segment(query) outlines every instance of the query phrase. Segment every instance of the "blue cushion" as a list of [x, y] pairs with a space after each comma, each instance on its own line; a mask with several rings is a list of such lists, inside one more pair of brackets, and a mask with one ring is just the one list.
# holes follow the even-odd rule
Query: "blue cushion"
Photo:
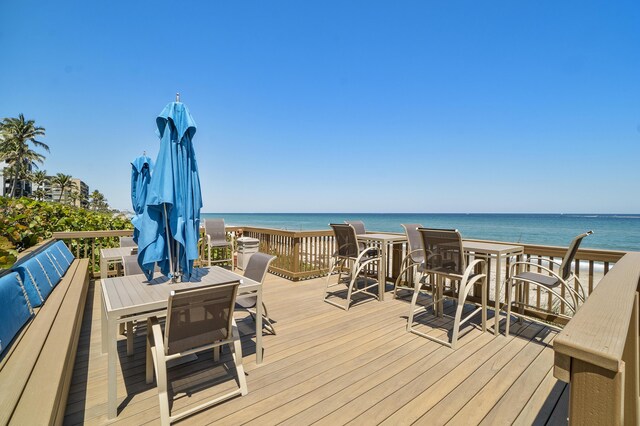
[[66, 261], [69, 266], [72, 263], [75, 258], [73, 254], [67, 246], [63, 241], [59, 240], [51, 247], [55, 247], [57, 251], [59, 251]]
[[13, 268], [19, 275], [24, 286], [29, 301], [32, 307], [37, 307], [41, 305], [52, 291], [53, 287], [51, 282], [45, 271], [37, 259], [33, 258], [21, 263]]
[[50, 246], [45, 250], [45, 254], [49, 257], [60, 274], [60, 277], [64, 275], [69, 267], [69, 265], [63, 255], [59, 251], [58, 249], [52, 246]]
[[55, 264], [53, 260], [46, 251], [44, 251], [34, 256], [42, 266], [46, 273], [52, 286], [55, 287], [60, 281], [63, 274]]
[[29, 320], [32, 314], [27, 302], [24, 291], [22, 287], [17, 273], [12, 272], [4, 276], [0, 277], [0, 354], [8, 348], [11, 342], [21, 329]]

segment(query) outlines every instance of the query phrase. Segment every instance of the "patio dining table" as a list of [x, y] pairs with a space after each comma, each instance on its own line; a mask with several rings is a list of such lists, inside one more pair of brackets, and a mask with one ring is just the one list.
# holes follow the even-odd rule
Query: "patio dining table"
[[380, 261], [380, 265], [378, 269], [378, 281], [380, 301], [384, 300], [387, 272], [387, 263], [389, 247], [397, 243], [406, 243], [407, 241], [406, 235], [402, 234], [376, 233], [357, 234], [357, 240], [364, 243], [371, 244], [377, 247], [380, 252], [381, 257]]
[[122, 262], [122, 257], [130, 255], [137, 253], [137, 247], [119, 247], [115, 248], [106, 248], [100, 250], [100, 278], [103, 279], [108, 277], [108, 271], [109, 265], [113, 263]]
[[194, 268], [190, 282], [172, 283], [165, 275], [148, 281], [144, 275], [133, 275], [101, 279], [102, 301], [102, 353], [108, 353], [108, 418], [113, 420], [117, 415], [117, 393], [116, 370], [118, 354], [117, 349], [117, 328], [119, 324], [135, 320], [142, 321], [153, 316], [166, 316], [168, 298], [172, 290], [219, 284], [240, 280], [238, 294], [256, 294], [257, 298], [255, 319], [256, 325], [256, 363], [261, 365], [263, 356], [262, 345], [262, 284], [252, 280], [220, 267], [215, 266], [210, 268]]
[[[501, 304], [500, 299], [502, 287], [502, 268], [503, 262], [506, 264], [509, 258], [522, 256], [524, 253], [524, 247], [520, 245], [468, 240], [463, 240], [463, 248], [465, 255], [473, 257], [477, 259], [482, 259], [486, 260], [487, 278], [490, 284], [491, 272], [491, 260], [495, 260], [495, 275], [496, 273], [494, 292], [494, 334], [499, 335], [500, 308]], [[504, 279], [506, 282], [509, 272], [507, 267]], [[486, 290], [489, 291], [489, 285]]]

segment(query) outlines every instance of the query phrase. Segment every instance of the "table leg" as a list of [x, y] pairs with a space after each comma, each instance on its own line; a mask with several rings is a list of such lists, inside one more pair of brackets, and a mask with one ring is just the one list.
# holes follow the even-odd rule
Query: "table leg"
[[499, 335], [500, 310], [500, 300], [501, 278], [501, 261], [502, 257], [499, 253], [496, 257], [496, 278], [494, 296], [495, 300], [494, 309], [495, 309], [494, 314], [494, 335]]
[[387, 245], [384, 241], [380, 244], [381, 248], [381, 255], [379, 271], [378, 277], [379, 295], [379, 301], [384, 301], [384, 295], [386, 287], [386, 272], [387, 250]]
[[[126, 324], [127, 338], [127, 355], [132, 357], [133, 353], [133, 322], [129, 320]], [[122, 323], [121, 326], [123, 325]]]
[[439, 317], [443, 317], [444, 307], [444, 278], [439, 274], [437, 274], [437, 286], [438, 290], [437, 291], [438, 295], [437, 310], [437, 316]]
[[104, 298], [104, 294], [101, 293], [101, 302], [102, 306], [101, 315], [101, 346], [102, 354], [106, 354], [108, 351], [108, 320], [106, 306]]
[[263, 361], [263, 347], [262, 343], [263, 315], [262, 286], [261, 285], [257, 292], [256, 318], [256, 364], [261, 364]]
[[108, 274], [108, 263], [105, 258], [101, 255], [100, 258], [100, 278], [102, 279], [107, 278]]
[[116, 376], [117, 348], [117, 323], [113, 320], [108, 320], [108, 330], [107, 334], [108, 344], [108, 418], [113, 419], [117, 417], [117, 387]]

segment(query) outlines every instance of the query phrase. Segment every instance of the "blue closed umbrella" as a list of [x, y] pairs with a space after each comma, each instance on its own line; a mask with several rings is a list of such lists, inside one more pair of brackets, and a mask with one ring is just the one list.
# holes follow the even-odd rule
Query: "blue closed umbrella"
[[156, 119], [160, 141], [160, 148], [149, 185], [138, 241], [138, 262], [149, 279], [152, 277], [154, 267], [156, 262], [164, 275], [174, 279], [189, 280], [193, 266], [193, 261], [198, 258], [198, 248], [200, 213], [202, 203], [198, 169], [192, 142], [196, 129], [196, 124], [185, 105], [179, 102], [174, 102], [167, 105]]
[[151, 159], [145, 155], [138, 157], [131, 163], [132, 167], [131, 176], [131, 197], [132, 205], [135, 215], [132, 219], [132, 223], [134, 226], [133, 238], [136, 243], [138, 242], [138, 236], [140, 232], [142, 221], [142, 217], [146, 201], [147, 193], [147, 189], [150, 179], [152, 166]]

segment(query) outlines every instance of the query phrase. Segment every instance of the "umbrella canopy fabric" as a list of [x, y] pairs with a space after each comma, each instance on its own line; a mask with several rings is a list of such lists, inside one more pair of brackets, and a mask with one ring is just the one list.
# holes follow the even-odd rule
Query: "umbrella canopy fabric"
[[183, 280], [189, 280], [193, 266], [193, 261], [198, 258], [198, 248], [200, 213], [202, 202], [198, 168], [192, 143], [192, 139], [196, 131], [196, 124], [185, 105], [179, 102], [172, 102], [165, 107], [156, 120], [160, 141], [160, 148], [148, 189], [139, 238], [138, 262], [148, 278], [152, 277], [155, 262], [159, 266], [162, 273], [172, 279], [181, 276]]
[[137, 243], [141, 227], [142, 217], [146, 201], [148, 185], [151, 177], [152, 162], [150, 158], [144, 155], [139, 157], [138, 157], [131, 163], [132, 167], [131, 176], [131, 198], [133, 210], [135, 215], [131, 220], [134, 226], [133, 239]]

